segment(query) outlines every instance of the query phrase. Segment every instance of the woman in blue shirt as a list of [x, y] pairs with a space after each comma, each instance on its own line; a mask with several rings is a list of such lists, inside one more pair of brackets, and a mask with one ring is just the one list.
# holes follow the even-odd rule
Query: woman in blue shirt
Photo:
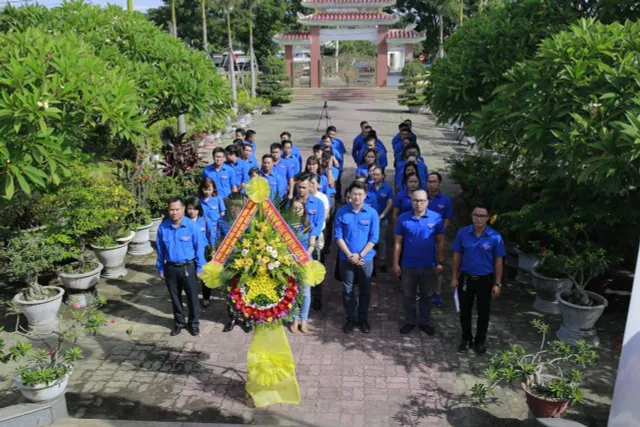
[[[297, 223], [292, 224], [298, 238], [303, 247], [308, 251], [310, 244], [310, 231], [311, 227], [309, 219], [306, 212], [305, 205], [300, 199], [296, 199], [292, 204], [292, 209], [297, 215]], [[308, 325], [307, 321], [311, 303], [311, 295], [310, 286], [307, 284], [299, 283], [300, 293], [302, 297], [299, 315], [294, 314], [294, 320], [290, 326], [290, 331], [295, 334], [299, 330], [304, 333], [308, 333]]]
[[407, 176], [405, 183], [407, 189], [400, 192], [395, 196], [393, 204], [394, 209], [393, 214], [394, 225], [395, 224], [400, 214], [411, 211], [412, 209], [412, 204], [411, 200], [413, 192], [421, 187], [419, 175], [415, 174], [411, 174]]
[[305, 167], [305, 172], [318, 175], [320, 180], [319, 185], [319, 190], [324, 194], [328, 196], [329, 192], [329, 185], [327, 177], [325, 175], [321, 175], [321, 168], [320, 161], [316, 157], [312, 156], [307, 159]]
[[[196, 223], [198, 229], [203, 236], [207, 244], [205, 251], [205, 258], [210, 260], [211, 252], [211, 248], [215, 246], [216, 233], [215, 228], [216, 224], [210, 222], [204, 214], [203, 207], [200, 201], [197, 197], [193, 196], [186, 200], [186, 213], [189, 218]], [[211, 289], [202, 283], [202, 306], [206, 307], [210, 305]]]
[[214, 181], [210, 178], [207, 177], [202, 179], [198, 192], [200, 197], [204, 213], [210, 223], [214, 225], [214, 232], [219, 218], [225, 214], [226, 209], [223, 198], [219, 196]]
[[363, 155], [363, 162], [356, 171], [355, 176], [364, 175], [367, 179], [369, 176], [369, 170], [372, 166], [376, 164], [376, 153], [375, 149], [367, 148]]

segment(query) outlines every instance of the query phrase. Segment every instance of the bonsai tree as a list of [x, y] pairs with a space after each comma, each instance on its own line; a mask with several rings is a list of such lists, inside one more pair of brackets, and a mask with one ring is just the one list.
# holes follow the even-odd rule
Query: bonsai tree
[[292, 99], [292, 93], [290, 87], [287, 83], [289, 78], [286, 74], [285, 64], [283, 60], [274, 56], [268, 56], [262, 64], [262, 72], [257, 91], [258, 96], [265, 98], [270, 101], [270, 106], [275, 106], [283, 104], [290, 103]]
[[560, 341], [547, 342], [546, 338], [549, 331], [549, 325], [534, 319], [531, 323], [542, 337], [540, 346], [537, 352], [529, 353], [521, 346], [517, 344], [510, 344], [509, 349], [492, 356], [486, 374], [489, 385], [477, 383], [470, 390], [473, 401], [478, 404], [485, 404], [489, 394], [493, 394], [494, 388], [501, 383], [510, 384], [514, 381], [519, 381], [525, 384], [527, 391], [536, 396], [545, 398], [568, 399], [572, 404], [583, 403], [584, 394], [579, 386], [583, 376], [582, 369], [594, 363], [597, 359], [597, 355], [590, 345], [585, 341], [580, 339], [574, 347]]
[[399, 96], [398, 104], [402, 105], [411, 106], [422, 106], [425, 102], [425, 98], [423, 94], [423, 90], [425, 86], [427, 75], [426, 69], [422, 63], [418, 61], [406, 63], [402, 70], [402, 77], [400, 80], [400, 89], [404, 91]]
[[[30, 387], [41, 385], [49, 385], [64, 378], [71, 373], [74, 367], [83, 356], [83, 352], [77, 345], [78, 340], [81, 333], [95, 335], [100, 332], [102, 326], [107, 325], [107, 319], [99, 309], [107, 300], [99, 295], [86, 309], [79, 309], [75, 304], [71, 325], [65, 330], [52, 332], [58, 337], [53, 341], [17, 331], [15, 332], [31, 339], [37, 339], [45, 348], [35, 349], [30, 342], [20, 341], [5, 350], [5, 341], [0, 338], [0, 362], [4, 363], [17, 362], [25, 360], [29, 363], [17, 369], [17, 380], [25, 386]], [[4, 328], [0, 328], [1, 333]]]
[[46, 289], [38, 283], [38, 276], [44, 272], [51, 271], [55, 265], [67, 259], [72, 258], [75, 254], [68, 245], [64, 245], [65, 236], [53, 235], [47, 235], [43, 229], [35, 231], [20, 231], [16, 233], [4, 244], [0, 248], [0, 274], [6, 274], [10, 280], [27, 285], [27, 288], [21, 291], [23, 300], [27, 301], [42, 300], [55, 296], [55, 292]]

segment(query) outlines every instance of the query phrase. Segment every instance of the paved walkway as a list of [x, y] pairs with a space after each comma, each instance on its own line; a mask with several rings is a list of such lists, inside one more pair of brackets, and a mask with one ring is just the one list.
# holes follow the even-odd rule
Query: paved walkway
[[[460, 357], [455, 352], [459, 336], [459, 327], [450, 292], [445, 286], [445, 308], [435, 310], [437, 336], [429, 337], [417, 330], [405, 337], [397, 332], [403, 322], [402, 297], [397, 281], [391, 274], [380, 274], [374, 280], [371, 308], [371, 334], [344, 335], [341, 330], [344, 320], [340, 284], [333, 279], [334, 248], [328, 267], [323, 311], [311, 312], [309, 334], [288, 335], [296, 361], [302, 399], [300, 406], [279, 405], [257, 410], [244, 402], [245, 360], [251, 337], [237, 328], [227, 335], [221, 332], [225, 317], [225, 302], [219, 298], [202, 314], [201, 335], [195, 338], [186, 333], [176, 337], [168, 336], [172, 321], [170, 304], [164, 283], [155, 275], [154, 256], [127, 259], [129, 274], [125, 280], [102, 280], [98, 289], [109, 301], [106, 312], [113, 321], [98, 338], [82, 340], [86, 360], [79, 365], [70, 382], [67, 397], [70, 416], [79, 418], [281, 425], [346, 426], [521, 426], [530, 424], [523, 394], [517, 388], [498, 390], [499, 403], [483, 408], [472, 407], [466, 394], [484, 370], [487, 358], [470, 354]], [[368, 120], [388, 147], [401, 119], [412, 118], [429, 170], [443, 170], [445, 158], [462, 149], [426, 115], [410, 115], [394, 104], [330, 103], [332, 119], [349, 150], [360, 120]], [[618, 351], [613, 340], [622, 336], [624, 315], [611, 309], [599, 321], [602, 343], [600, 365], [586, 376], [587, 404], [571, 410], [570, 417], [591, 426], [605, 426], [617, 365]], [[532, 318], [542, 318], [556, 328], [561, 321], [558, 317], [538, 315], [531, 310], [532, 292], [507, 281], [503, 294], [493, 305], [488, 344], [490, 352], [514, 341], [529, 346], [537, 342], [528, 323]], [[259, 154], [263, 154], [283, 129], [291, 132], [295, 141], [307, 154], [322, 134], [316, 130], [321, 104], [289, 104], [280, 116], [261, 116], [250, 126], [258, 131]], [[17, 401], [17, 393], [10, 391], [0, 395], [0, 399], [5, 405]], [[458, 190], [445, 181], [444, 191], [455, 196]], [[348, 158], [347, 182], [353, 175], [353, 162]], [[1, 385], [8, 385], [9, 376], [7, 371]], [[124, 332], [133, 327], [131, 338]]]

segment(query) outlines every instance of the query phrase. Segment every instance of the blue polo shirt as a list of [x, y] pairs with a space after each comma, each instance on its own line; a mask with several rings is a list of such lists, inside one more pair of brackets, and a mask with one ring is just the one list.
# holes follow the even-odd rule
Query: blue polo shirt
[[184, 263], [195, 259], [196, 271], [200, 273], [204, 264], [206, 263], [204, 252], [207, 243], [198, 226], [195, 222], [185, 216], [177, 227], [174, 225], [171, 219], [167, 219], [162, 222], [158, 229], [156, 241], [157, 245], [157, 267], [159, 274], [164, 274], [165, 266], [165, 262]]
[[[321, 175], [324, 176], [327, 181], [326, 193], [325, 194], [329, 197], [335, 196], [336, 195], [336, 191], [335, 186], [330, 188], [329, 184], [327, 171], [326, 171]], [[339, 173], [336, 167], [331, 167], [334, 180], [334, 182], [337, 181], [338, 177], [336, 173], [340, 174]]]
[[[328, 178], [323, 174], [324, 175], [319, 175], [319, 190], [326, 195], [328, 195], [330, 187], [329, 188], [328, 182]], [[334, 193], [335, 195], [335, 189], [334, 191], [333, 195]]]
[[367, 205], [373, 208], [378, 212], [378, 204], [377, 200], [376, 193], [370, 190], [367, 190], [366, 196], [364, 202]]
[[375, 184], [370, 184], [368, 190], [376, 195], [377, 202], [377, 210], [379, 214], [382, 214], [386, 207], [388, 200], [393, 199], [393, 191], [390, 185], [384, 180], [381, 184], [380, 188], [376, 188]]
[[[402, 181], [403, 179], [406, 162], [402, 161], [397, 164], [395, 173], [394, 182], [396, 186], [399, 190], [404, 190], [406, 189], [405, 185]], [[417, 165], [418, 173], [421, 183], [420, 189], [421, 188], [426, 190], [427, 188], [428, 169], [426, 165], [419, 161], [415, 164]]]
[[[364, 203], [359, 212], [354, 211], [350, 203], [339, 208], [335, 216], [334, 234], [335, 240], [343, 239], [351, 253], [360, 253], [369, 241], [374, 244], [378, 243], [379, 235], [379, 217], [377, 211]], [[367, 262], [372, 261], [375, 255], [375, 251], [373, 249], [365, 254], [364, 261]], [[348, 261], [347, 256], [341, 251], [339, 251], [339, 259], [342, 261]]]
[[413, 211], [407, 212], [399, 216], [395, 230], [395, 235], [403, 237], [401, 260], [401, 266], [413, 268], [425, 268], [434, 267], [436, 263], [436, 236], [445, 234], [444, 224], [441, 216], [437, 213], [428, 210], [420, 217], [415, 216]]
[[222, 216], [226, 209], [223, 198], [220, 196], [213, 196], [206, 200], [201, 197], [200, 199], [203, 209], [204, 213], [207, 218], [207, 220], [213, 224], [217, 224], [218, 219]]
[[255, 142], [251, 142], [251, 141], [246, 140], [244, 141], [245, 145], [251, 145], [252, 147], [252, 153], [250, 157], [250, 160], [253, 162], [257, 163], [256, 153], [257, 147]]
[[281, 158], [278, 163], [273, 165], [272, 171], [282, 176], [288, 184], [289, 179], [293, 178], [295, 176], [291, 167], [288, 163]]
[[487, 226], [480, 237], [476, 236], [473, 225], [469, 225], [459, 230], [452, 246], [453, 252], [461, 254], [461, 271], [473, 275], [484, 275], [493, 274], [495, 265], [494, 261], [496, 257], [504, 257], [506, 253], [502, 237], [498, 232]]
[[233, 167], [232, 167], [227, 164], [223, 164], [218, 171], [213, 163], [205, 167], [203, 171], [202, 178], [208, 177], [214, 181], [219, 196], [226, 198], [231, 194], [233, 186], [237, 186], [240, 184], [237, 180], [236, 173]]
[[401, 214], [412, 211], [413, 207], [412, 206], [411, 198], [406, 190], [401, 190], [395, 197], [393, 203], [393, 207], [399, 209], [399, 213]]
[[222, 242], [230, 230], [233, 222], [228, 214], [226, 214], [220, 218], [217, 223], [216, 236], [216, 241], [218, 244]]
[[364, 165], [361, 165], [357, 168], [354, 176], [357, 177], [361, 175], [363, 175], [368, 178], [369, 176], [369, 166], [362, 164]]
[[325, 220], [325, 210], [323, 202], [318, 198], [310, 194], [307, 199], [305, 205], [305, 209], [311, 225], [310, 236], [314, 236], [318, 238], [322, 232], [322, 230]]
[[362, 146], [366, 146], [366, 141], [364, 136], [360, 132], [354, 139], [351, 153], [354, 160], [357, 158], [358, 154], [362, 147]]
[[346, 149], [344, 143], [338, 138], [333, 138], [332, 141], [332, 147], [334, 147], [344, 158], [344, 154], [346, 154]]
[[236, 175], [236, 179], [237, 185], [241, 185], [242, 183], [246, 183], [250, 180], [248, 174], [249, 168], [248, 164], [245, 160], [238, 158], [235, 164], [226, 161], [225, 164], [231, 167], [235, 171]]
[[305, 230], [304, 224], [300, 224], [300, 225], [297, 230], [294, 230], [299, 241], [305, 249], [306, 250], [308, 250], [310, 245], [310, 232], [307, 230]]
[[286, 198], [288, 185], [285, 179], [281, 174], [277, 173], [273, 170], [268, 175], [261, 168], [262, 175], [269, 183], [271, 191], [270, 195], [270, 199], [274, 200], [276, 196], [282, 199]]
[[436, 212], [440, 214], [443, 218], [443, 221], [447, 219], [452, 220], [453, 216], [453, 209], [452, 202], [450, 198], [439, 191], [437, 195], [433, 197], [433, 198], [429, 196], [428, 210]]
[[297, 158], [292, 154], [289, 158], [281, 157], [280, 162], [285, 162], [286, 166], [290, 169], [291, 176], [295, 177], [301, 171], [300, 166], [299, 159]]
[[[401, 138], [400, 133], [398, 133], [393, 137], [392, 142], [392, 146], [394, 153], [394, 157], [399, 160], [398, 161], [402, 158], [403, 146], [403, 142]], [[417, 142], [417, 136], [413, 133], [411, 133], [411, 139], [413, 142]]]
[[296, 158], [298, 161], [299, 166], [299, 170], [303, 170], [304, 160], [302, 154], [297, 146], [293, 145], [292, 146], [292, 156]]
[[[375, 149], [376, 157], [376, 163], [384, 169], [388, 166], [387, 152], [386, 148], [383, 143], [379, 140], [377, 140]], [[364, 161], [364, 153], [366, 150], [366, 144], [361, 146], [360, 150], [357, 154], [356, 163], [361, 165]]]
[[216, 226], [217, 222], [212, 222], [207, 219], [206, 216], [200, 216], [195, 222], [200, 231], [204, 238], [208, 246], [214, 246], [216, 241]]

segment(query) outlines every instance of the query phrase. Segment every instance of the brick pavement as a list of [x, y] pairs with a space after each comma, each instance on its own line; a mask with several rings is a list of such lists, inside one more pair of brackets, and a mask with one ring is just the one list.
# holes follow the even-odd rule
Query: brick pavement
[[[445, 308], [435, 310], [437, 336], [429, 337], [417, 330], [404, 337], [397, 332], [403, 322], [402, 294], [395, 278], [389, 274], [380, 274], [374, 280], [371, 304], [371, 334], [363, 335], [358, 330], [347, 336], [340, 331], [344, 320], [340, 284], [333, 280], [334, 249], [329, 262], [323, 311], [310, 313], [310, 333], [289, 335], [302, 396], [300, 406], [277, 405], [264, 409], [254, 409], [244, 401], [245, 360], [251, 337], [237, 328], [227, 335], [220, 332], [225, 321], [224, 301], [218, 297], [202, 315], [201, 335], [195, 338], [185, 333], [177, 337], [168, 336], [173, 319], [165, 286], [156, 275], [153, 256], [127, 259], [129, 274], [125, 280], [102, 280], [98, 290], [110, 300], [105, 311], [116, 323], [108, 325], [101, 336], [82, 340], [86, 360], [79, 365], [70, 382], [67, 397], [70, 415], [78, 418], [266, 424], [270, 425], [355, 426], [423, 425], [430, 426], [528, 426], [528, 416], [522, 393], [516, 389], [499, 390], [500, 403], [484, 408], [471, 407], [466, 392], [484, 370], [486, 358], [470, 354], [459, 358], [455, 351], [460, 333], [450, 291], [444, 290]], [[410, 115], [394, 104], [361, 104], [331, 103], [333, 120], [348, 148], [361, 120], [369, 120], [387, 145], [403, 118], [412, 117], [429, 170], [442, 170], [445, 158], [462, 149], [438, 128], [428, 116]], [[602, 332], [601, 365], [587, 377], [587, 404], [572, 411], [573, 418], [594, 426], [605, 424], [617, 364], [617, 349], [608, 344], [621, 333], [623, 320], [619, 314], [607, 312], [599, 324], [607, 329]], [[507, 283], [502, 296], [493, 306], [489, 340], [490, 350], [514, 341], [529, 345], [533, 340], [529, 319], [539, 316], [530, 309], [533, 298], [529, 290]], [[251, 127], [258, 131], [259, 154], [265, 153], [269, 142], [276, 141], [281, 130], [289, 130], [304, 152], [308, 154], [321, 133], [315, 131], [320, 106], [308, 104], [290, 104], [282, 115], [261, 117]], [[6, 404], [18, 400], [16, 392], [4, 392], [1, 399]], [[347, 159], [347, 182], [353, 175], [353, 160]], [[445, 181], [445, 193], [456, 195], [456, 187]], [[554, 327], [559, 324], [559, 318], [545, 318]], [[131, 326], [134, 333], [129, 338], [125, 332]], [[9, 376], [4, 376], [1, 385], [8, 385]]]

